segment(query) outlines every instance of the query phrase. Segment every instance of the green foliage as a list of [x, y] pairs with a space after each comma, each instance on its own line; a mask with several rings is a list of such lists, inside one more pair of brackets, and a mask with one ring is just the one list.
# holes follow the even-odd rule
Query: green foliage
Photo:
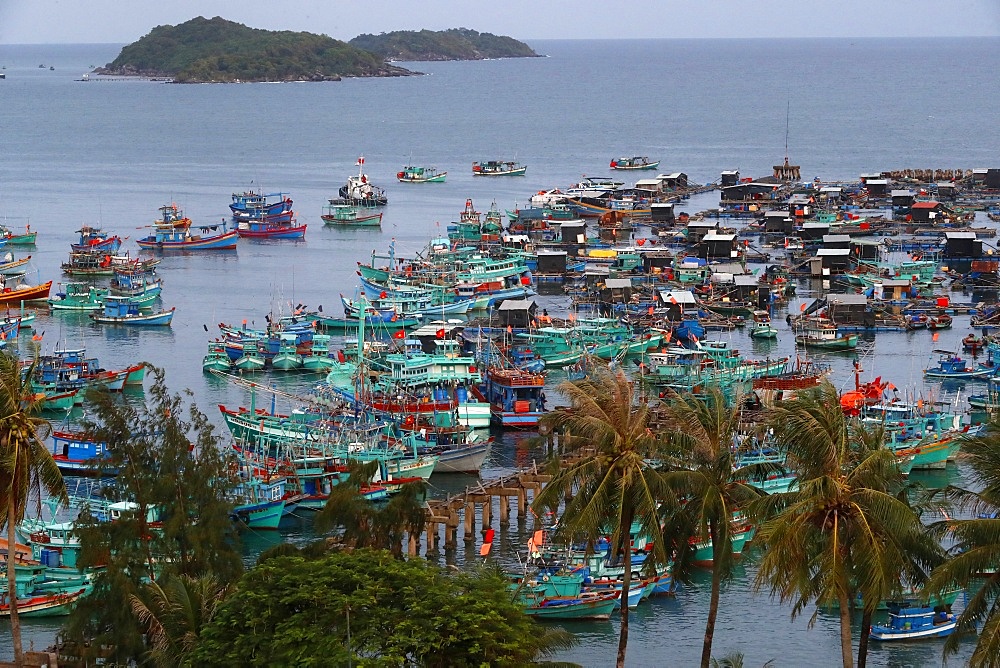
[[52, 429], [48, 421], [41, 417], [42, 399], [31, 391], [30, 382], [38, 361], [36, 348], [34, 359], [27, 369], [23, 369], [17, 356], [6, 350], [0, 352], [0, 526], [6, 525], [8, 545], [6, 564], [7, 591], [11, 594], [10, 617], [15, 663], [20, 665], [23, 659], [19, 618], [17, 612], [15, 577], [16, 534], [15, 527], [24, 517], [30, 497], [39, 501], [43, 493], [55, 497], [66, 498], [66, 491], [62, 476], [47, 447], [42, 441]]
[[[653, 544], [653, 551], [645, 560], [648, 569], [667, 561], [657, 508], [661, 500], [672, 498], [662, 475], [650, 462], [659, 460], [663, 453], [663, 441], [654, 436], [649, 427], [650, 412], [647, 405], [636, 401], [636, 389], [620, 369], [614, 372], [598, 365], [586, 380], [562, 383], [559, 389], [570, 401], [570, 407], [556, 409], [542, 418], [541, 425], [545, 430], [559, 430], [563, 447], [579, 456], [566, 467], [561, 467], [559, 459], [553, 461], [553, 477], [533, 502], [535, 513], [556, 508], [567, 493], [571, 495], [560, 518], [557, 538], [568, 541], [582, 538], [590, 545], [609, 532], [612, 554], [624, 556], [623, 599], [628, 594], [631, 575], [631, 535], [634, 523]], [[628, 636], [628, 605], [622, 605], [617, 666], [624, 666]]]
[[377, 35], [363, 34], [351, 40], [350, 44], [390, 60], [405, 61], [450, 60], [475, 60], [491, 58], [536, 57], [537, 53], [526, 44], [510, 37], [494, 35], [464, 28], [441, 31], [396, 31]]
[[124, 47], [116, 59], [103, 68], [102, 72], [120, 74], [141, 74], [173, 77], [176, 82], [211, 82], [309, 80], [348, 76], [379, 76], [412, 74], [406, 70], [386, 65], [383, 59], [371, 53], [326, 36], [303, 32], [273, 31], [252, 28], [217, 17], [210, 19], [198, 17], [177, 26], [159, 26], [137, 41]]
[[350, 661], [356, 666], [420, 666], [424, 667], [523, 666], [551, 647], [553, 638], [513, 604], [501, 575], [488, 571], [448, 575], [423, 560], [400, 561], [386, 551], [330, 552], [317, 559], [289, 556], [269, 558], [244, 575], [235, 592], [222, 606], [211, 623], [203, 630], [197, 651], [191, 656], [190, 665], [289, 666], [344, 666]]
[[422, 533], [426, 519], [426, 513], [423, 502], [425, 487], [423, 481], [408, 483], [386, 503], [374, 503], [361, 495], [361, 487], [370, 483], [380, 464], [374, 461], [365, 464], [354, 462], [349, 463], [349, 478], [334, 487], [324, 507], [315, 517], [315, 528], [321, 532], [335, 529], [340, 532], [340, 541], [348, 546], [390, 550], [400, 558], [402, 555], [402, 543], [406, 534], [415, 535]]
[[100, 465], [119, 471], [114, 484], [102, 491], [107, 501], [130, 501], [134, 506], [114, 522], [101, 521], [85, 508], [76, 523], [82, 546], [80, 567], [105, 565], [96, 578], [94, 592], [76, 607], [63, 634], [70, 642], [114, 645], [116, 661], [137, 660], [147, 649], [144, 634], [151, 629], [131, 613], [133, 597], [140, 596], [144, 583], [175, 575], [196, 579], [210, 573], [224, 586], [238, 578], [242, 570], [234, 526], [230, 516], [234, 483], [231, 462], [223, 455], [208, 419], [191, 403], [185, 420], [181, 396], [168, 393], [162, 370], [148, 366], [153, 379], [144, 403], [128, 403], [104, 390], [87, 393], [88, 412], [95, 417], [84, 428], [96, 440], [107, 444], [108, 457]]
[[869, 427], [846, 422], [836, 390], [829, 382], [773, 409], [772, 423], [778, 442], [786, 446], [789, 463], [798, 478], [798, 489], [765, 497], [755, 505], [754, 512], [763, 522], [754, 540], [764, 548], [756, 583], [759, 588], [766, 585], [783, 601], [794, 601], [793, 615], [800, 613], [813, 601], [822, 606], [840, 606], [842, 659], [845, 666], [852, 665], [850, 605], [860, 593], [864, 601], [866, 616], [882, 601], [900, 595], [904, 587], [921, 585], [928, 570], [941, 560], [940, 547], [924, 529], [917, 513], [905, 501], [901, 491], [904, 483], [893, 453], [885, 446], [881, 436], [872, 434]]
[[956, 586], [970, 589], [970, 595], [958, 620], [958, 633], [951, 635], [945, 645], [946, 653], [952, 653], [958, 649], [959, 639], [966, 633], [979, 631], [978, 641], [969, 663], [972, 667], [983, 668], [1000, 666], [1000, 551], [1000, 418], [994, 416], [981, 434], [964, 440], [962, 447], [965, 463], [971, 471], [968, 481], [978, 492], [960, 488], [947, 488], [943, 494], [962, 510], [970, 510], [977, 515], [974, 519], [949, 519], [935, 526], [936, 531], [952, 538], [951, 558], [933, 571], [927, 587], [928, 592], [937, 593]]

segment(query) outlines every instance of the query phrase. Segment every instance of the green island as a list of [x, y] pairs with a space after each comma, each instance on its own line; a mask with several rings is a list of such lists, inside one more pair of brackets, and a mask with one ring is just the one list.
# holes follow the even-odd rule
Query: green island
[[180, 83], [305, 81], [335, 81], [343, 77], [378, 77], [415, 75], [412, 71], [386, 63], [384, 58], [331, 37], [304, 32], [274, 31], [253, 28], [217, 17], [210, 19], [198, 17], [176, 26], [159, 26], [137, 41], [124, 47], [116, 59], [94, 73], [101, 75], [163, 77]]
[[467, 28], [460, 28], [441, 31], [422, 30], [418, 31], [396, 31], [377, 35], [363, 34], [350, 40], [349, 44], [379, 55], [390, 61], [410, 61], [476, 60], [502, 58], [541, 57], [530, 46], [510, 37], [478, 32]]

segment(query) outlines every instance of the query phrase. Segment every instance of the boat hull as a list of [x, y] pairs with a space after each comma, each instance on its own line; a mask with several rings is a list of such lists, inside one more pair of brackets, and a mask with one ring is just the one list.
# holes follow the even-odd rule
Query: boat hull
[[183, 241], [156, 241], [154, 236], [136, 241], [141, 249], [164, 251], [179, 250], [195, 251], [200, 250], [231, 250], [237, 247], [239, 235], [235, 230], [217, 236]]

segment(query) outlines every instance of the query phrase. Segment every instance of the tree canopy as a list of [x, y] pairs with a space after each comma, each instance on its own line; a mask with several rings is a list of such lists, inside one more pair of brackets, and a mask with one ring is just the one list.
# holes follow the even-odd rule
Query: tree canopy
[[396, 31], [378, 34], [363, 34], [351, 40], [349, 44], [373, 53], [390, 60], [405, 61], [475, 60], [494, 58], [535, 57], [539, 56], [530, 46], [510, 37], [478, 32], [467, 28], [458, 28], [441, 31], [422, 30], [418, 31]]
[[397, 76], [414, 74], [407, 70], [386, 64], [382, 57], [330, 37], [306, 32], [274, 31], [252, 28], [217, 17], [210, 19], [198, 17], [176, 26], [168, 25], [159, 26], [137, 41], [124, 47], [116, 59], [96, 72], [103, 74], [159, 76], [171, 77], [177, 82], [287, 81], [336, 79], [345, 76]]
[[546, 649], [554, 649], [552, 633], [523, 614], [512, 601], [503, 578], [491, 570], [450, 575], [421, 559], [401, 561], [389, 552], [366, 550], [334, 551], [310, 559], [300, 554], [268, 558], [246, 573], [202, 633], [196, 652], [190, 658], [190, 665], [303, 666], [355, 665], [360, 666], [420, 666], [424, 667], [525, 666]]

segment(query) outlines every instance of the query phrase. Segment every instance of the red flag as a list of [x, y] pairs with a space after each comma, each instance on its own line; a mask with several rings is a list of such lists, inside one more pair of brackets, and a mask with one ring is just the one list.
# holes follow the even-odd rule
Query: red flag
[[402, 330], [401, 330], [394, 332], [393, 337], [396, 339], [405, 339], [406, 333]]
[[385, 299], [387, 297], [387, 293], [385, 291], [381, 291], [379, 296], [380, 296], [381, 299]]
[[438, 329], [436, 332], [436, 338], [440, 339], [445, 337], [446, 333], [445, 329]]
[[488, 542], [482, 545], [480, 549], [479, 555], [484, 557], [489, 555], [490, 551], [491, 551], [492, 543]]
[[695, 335], [691, 334], [691, 338], [694, 343], [698, 343], [699, 340]]
[[806, 304], [805, 303], [801, 303], [803, 304], [800, 304], [800, 312], [804, 312], [806, 308]]
[[937, 342], [939, 338], [939, 332], [937, 332], [935, 331], [932, 336], [932, 341]]
[[676, 305], [679, 303], [673, 295], [671, 295], [669, 300], [672, 304]]
[[495, 535], [495, 530], [491, 528], [486, 530], [484, 538], [484, 543], [492, 543], [494, 539]]
[[508, 325], [506, 330], [508, 334], [512, 333], [512, 326], [510, 325]]
[[654, 308], [653, 306], [649, 306], [648, 309], [648, 313], [649, 315], [653, 315], [654, 313]]

